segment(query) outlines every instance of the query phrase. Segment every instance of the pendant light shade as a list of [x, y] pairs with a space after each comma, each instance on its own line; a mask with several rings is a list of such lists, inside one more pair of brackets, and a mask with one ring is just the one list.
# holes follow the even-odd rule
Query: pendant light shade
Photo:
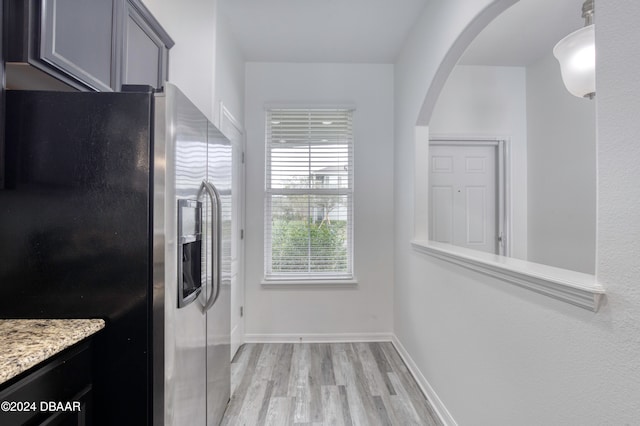
[[568, 91], [575, 96], [592, 98], [595, 94], [595, 42], [594, 25], [592, 24], [576, 31], [570, 34], [557, 43], [553, 50], [553, 54], [559, 62], [561, 67], [561, 72], [563, 81]]
[[592, 99], [595, 95], [595, 68], [596, 60], [595, 43], [594, 18], [594, 0], [585, 0], [582, 6], [582, 16], [585, 20], [585, 27], [571, 33], [557, 43], [553, 50], [554, 55], [560, 64], [562, 77], [564, 84], [569, 92], [575, 96]]

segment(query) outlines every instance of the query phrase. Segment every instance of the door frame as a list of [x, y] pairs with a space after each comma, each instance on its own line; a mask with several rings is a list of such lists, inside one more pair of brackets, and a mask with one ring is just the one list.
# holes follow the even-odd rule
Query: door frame
[[[237, 187], [240, 193], [238, 195], [238, 205], [233, 207], [239, 209], [238, 215], [234, 214], [234, 218], [239, 218], [238, 229], [240, 235], [236, 235], [238, 269], [236, 277], [236, 283], [241, 289], [236, 306], [231, 306], [231, 310], [232, 316], [241, 313], [235, 328], [233, 328], [233, 320], [231, 324], [231, 359], [244, 342], [245, 328], [245, 259], [244, 228], [245, 230], [245, 195], [246, 191], [245, 158], [245, 132], [242, 125], [226, 107], [222, 100], [219, 103], [219, 116], [218, 127], [224, 135], [225, 124], [232, 126], [240, 135], [238, 143], [240, 144], [241, 159], [239, 163], [241, 179]], [[235, 142], [225, 134], [232, 141], [232, 147]]]
[[[510, 257], [511, 253], [511, 247], [512, 223], [511, 218], [512, 208], [511, 204], [510, 159], [510, 142], [508, 137], [477, 137], [446, 135], [434, 135], [429, 138], [429, 146], [435, 145], [442, 146], [492, 146], [496, 147], [497, 182], [496, 195], [497, 203], [496, 210], [498, 218], [497, 228], [498, 234], [498, 255]], [[427, 226], [428, 233], [431, 226]], [[427, 161], [429, 168], [431, 163]], [[429, 212], [431, 208], [429, 205]]]

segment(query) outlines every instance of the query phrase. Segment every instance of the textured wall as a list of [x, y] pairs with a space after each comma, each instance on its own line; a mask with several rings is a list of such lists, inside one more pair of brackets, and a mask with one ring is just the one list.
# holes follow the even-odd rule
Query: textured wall
[[596, 129], [595, 116], [596, 102], [578, 98], [570, 94], [565, 88], [560, 75], [558, 63], [550, 51], [545, 57], [527, 68], [528, 187], [529, 211], [528, 228], [530, 237], [528, 243], [528, 259], [532, 261], [591, 274], [595, 272], [596, 200]]
[[453, 67], [450, 55], [437, 45], [454, 46], [454, 51], [461, 52], [456, 43], [457, 35], [481, 29], [483, 17], [473, 20], [490, 3], [497, 7], [509, 2], [457, 0], [430, 4], [396, 65], [395, 178], [396, 231], [395, 256], [394, 324], [396, 334], [457, 423], [463, 425], [611, 425], [636, 424], [640, 416], [640, 369], [638, 365], [640, 350], [640, 199], [640, 120], [640, 81], [637, 77], [640, 33], [635, 21], [640, 14], [640, 3], [633, 0], [599, 0], [597, 13], [598, 83], [597, 107], [598, 161], [597, 277], [607, 290], [607, 301], [598, 313], [593, 313], [414, 252], [410, 245], [414, 204], [414, 127], [418, 117], [426, 124], [443, 80], [437, 70]]

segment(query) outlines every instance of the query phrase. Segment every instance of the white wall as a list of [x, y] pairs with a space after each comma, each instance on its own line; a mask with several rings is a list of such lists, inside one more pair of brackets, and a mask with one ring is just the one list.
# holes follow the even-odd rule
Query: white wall
[[[414, 252], [409, 243], [413, 236], [414, 127], [419, 116], [427, 123], [435, 94], [427, 92], [431, 83], [437, 89], [443, 80], [437, 71], [444, 60], [444, 69], [451, 68], [465, 43], [455, 41], [462, 32], [465, 40], [479, 31], [486, 16], [473, 20], [490, 2], [498, 8], [507, 5], [509, 1], [450, 0], [428, 6], [400, 56], [395, 71], [395, 255], [394, 320], [395, 333], [457, 423], [463, 425], [573, 425], [636, 424], [640, 416], [640, 370], [637, 363], [640, 350], [640, 263], [640, 167], [640, 81], [637, 77], [640, 61], [637, 51], [640, 31], [634, 21], [640, 14], [640, 3], [634, 0], [599, 0], [597, 18], [598, 80], [597, 97], [598, 161], [597, 278], [607, 289], [607, 301], [598, 313], [593, 313], [442, 261]], [[445, 53], [452, 45], [455, 51], [453, 58]], [[472, 30], [464, 32], [470, 22]]]
[[197, 107], [208, 117], [210, 121], [214, 122], [214, 86], [216, 66], [215, 62], [216, 32], [216, 0], [186, 0], [182, 1], [166, 0], [142, 0], [151, 12], [174, 40], [175, 44], [169, 54], [169, 81], [178, 86]]
[[563, 85], [558, 64], [550, 52], [543, 58], [526, 68], [519, 67], [455, 66], [439, 96], [430, 121], [429, 130], [432, 135], [508, 137], [511, 145], [512, 213], [512, 257], [592, 274], [595, 268], [595, 212], [596, 208], [595, 119], [595, 103], [570, 95]]
[[527, 259], [527, 158], [526, 86], [525, 69], [520, 67], [465, 66], [458, 65], [453, 70], [441, 92], [434, 110], [429, 127], [431, 135], [448, 135], [466, 137], [495, 137], [508, 139], [511, 153], [511, 166], [512, 236], [511, 240], [512, 256], [522, 259]]
[[220, 103], [222, 101], [224, 106], [241, 125], [244, 125], [244, 99], [245, 77], [245, 62], [244, 57], [237, 43], [233, 37], [224, 19], [217, 19], [216, 52], [216, 62], [214, 103], [213, 107], [215, 119], [214, 123], [218, 124]]
[[[393, 227], [393, 65], [343, 64], [302, 64], [248, 63], [246, 67], [246, 80], [245, 121], [247, 134], [246, 287], [246, 331], [248, 339], [276, 334], [293, 334], [390, 333], [392, 329]], [[263, 277], [263, 234], [265, 103], [304, 104], [354, 104], [355, 177], [354, 214], [355, 232], [354, 238], [355, 272], [359, 284], [354, 287], [323, 286], [266, 288], [260, 284]]]
[[529, 214], [528, 219], [529, 245], [528, 256], [531, 261], [592, 274], [595, 270], [596, 202], [596, 145], [595, 102], [573, 96], [564, 88], [558, 63], [550, 51], [544, 58], [527, 67], [528, 184]]
[[218, 124], [220, 101], [239, 123], [243, 125], [244, 107], [244, 58], [226, 23], [217, 12], [217, 0], [186, 0], [178, 2], [170, 0], [142, 0], [176, 43], [170, 51], [169, 65], [169, 81], [179, 87], [213, 123]]

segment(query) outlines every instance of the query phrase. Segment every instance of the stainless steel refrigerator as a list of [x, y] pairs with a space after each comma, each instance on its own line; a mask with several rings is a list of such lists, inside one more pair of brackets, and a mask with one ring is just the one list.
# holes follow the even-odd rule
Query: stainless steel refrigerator
[[232, 203], [231, 191], [232, 153], [231, 144], [176, 87], [168, 84], [161, 93], [142, 86], [129, 86], [124, 93], [8, 91], [6, 96], [5, 187], [0, 192], [0, 318], [106, 318], [108, 327], [95, 343], [93, 402], [96, 424], [218, 425], [230, 396], [230, 258]]

